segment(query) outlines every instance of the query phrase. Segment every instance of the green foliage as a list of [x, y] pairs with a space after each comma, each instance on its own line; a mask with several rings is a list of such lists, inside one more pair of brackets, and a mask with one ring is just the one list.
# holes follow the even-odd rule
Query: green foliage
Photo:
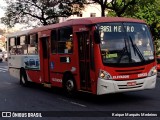
[[110, 4], [109, 2], [110, 5], [109, 12], [108, 16], [117, 16], [122, 17], [120, 16], [125, 16], [126, 12], [127, 13], [131, 14], [134, 13], [134, 10], [133, 10], [138, 2], [140, 0], [111, 0]]
[[121, 15], [126, 11], [128, 7], [135, 6], [138, 0], [89, 0], [92, 1], [95, 3], [99, 4], [101, 7], [101, 14], [102, 12], [101, 16], [105, 16], [105, 12], [106, 8], [108, 11], [108, 9], [112, 11], [113, 11], [115, 12], [110, 15], [115, 15], [121, 17], [119, 16], [123, 16]]
[[12, 27], [17, 23], [24, 23], [28, 24], [37, 21], [39, 22], [37, 24], [45, 25], [52, 24], [58, 22], [58, 17], [67, 17], [71, 15], [80, 13], [83, 8], [84, 8], [84, 4], [85, 0], [6, 0], [6, 1], [8, 5], [6, 9], [5, 16], [6, 17], [1, 18], [2, 23], [10, 27]]

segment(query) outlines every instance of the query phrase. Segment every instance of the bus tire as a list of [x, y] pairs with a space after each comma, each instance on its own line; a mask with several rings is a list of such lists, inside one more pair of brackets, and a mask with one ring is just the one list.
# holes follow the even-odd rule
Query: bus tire
[[64, 82], [64, 86], [63, 86], [66, 94], [70, 96], [71, 96], [75, 95], [76, 91], [76, 86], [75, 82], [74, 77], [70, 75], [66, 75], [65, 78]]
[[20, 70], [20, 85], [27, 87], [28, 85], [28, 81], [26, 73], [24, 69]]

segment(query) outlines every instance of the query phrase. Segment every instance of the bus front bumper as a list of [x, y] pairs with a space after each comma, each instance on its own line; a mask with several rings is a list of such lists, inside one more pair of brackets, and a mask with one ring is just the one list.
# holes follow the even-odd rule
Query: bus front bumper
[[[139, 90], [150, 89], [155, 88], [157, 75], [155, 75], [153, 76], [141, 79], [133, 80], [116, 81], [114, 80], [107, 80], [98, 78], [97, 91], [97, 95], [99, 95], [111, 93], [125, 92], [130, 91], [135, 91]], [[135, 83], [130, 85], [128, 83]]]

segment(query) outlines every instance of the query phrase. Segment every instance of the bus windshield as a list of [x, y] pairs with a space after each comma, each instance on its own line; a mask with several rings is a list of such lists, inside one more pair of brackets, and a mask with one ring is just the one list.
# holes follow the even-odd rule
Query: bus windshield
[[150, 33], [146, 24], [138, 23], [101, 23], [97, 25], [100, 35], [101, 41], [100, 45], [102, 58], [104, 64], [109, 64], [116, 63], [121, 64], [121, 63], [125, 64], [138, 63], [149, 61], [154, 59], [154, 51], [152, 39]]

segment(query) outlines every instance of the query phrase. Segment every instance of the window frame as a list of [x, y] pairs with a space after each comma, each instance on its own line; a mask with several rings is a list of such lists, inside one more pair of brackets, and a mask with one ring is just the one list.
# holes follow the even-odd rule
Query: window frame
[[96, 17], [96, 13], [90, 13], [90, 17]]
[[[51, 30], [51, 42], [50, 43], [51, 43], [51, 49], [50, 49], [51, 54], [57, 54], [58, 53], [58, 45], [57, 44], [58, 44], [58, 30], [57, 29], [53, 29]], [[54, 48], [54, 52], [51, 51], [53, 50], [53, 46], [52, 45], [53, 45], [53, 43], [55, 43], [55, 46], [54, 46], [55, 48]], [[55, 32], [56, 33], [55, 38], [53, 37], [53, 32]], [[52, 43], [52, 42], [54, 42]]]
[[[9, 40], [8, 46], [9, 46], [8, 50], [9, 48], [9, 54], [14, 55], [15, 55], [17, 54], [16, 50], [17, 52], [17, 38], [15, 37], [9, 37], [8, 41]], [[14, 39], [14, 45], [11, 45], [11, 39]], [[15, 52], [13, 53], [11, 53], [11, 49], [14, 48], [15, 48]]]
[[[16, 37], [11, 37], [9, 39], [9, 48], [11, 46], [16, 46]], [[13, 38], [14, 38], [14, 45], [11, 45], [10, 39], [11, 40]]]
[[[19, 35], [21, 36], [17, 36], [17, 46], [16, 44], [17, 48], [17, 54], [19, 54], [24, 55], [25, 53], [25, 55], [28, 54], [28, 48], [27, 39], [27, 35]], [[18, 50], [21, 46], [22, 50], [22, 53], [18, 53]], [[26, 37], [25, 38], [23, 41], [26, 41], [22, 43], [24, 44], [21, 44], [22, 37]], [[23, 51], [26, 50], [27, 50], [26, 53]], [[26, 47], [26, 49], [22, 49], [25, 48]]]
[[[58, 34], [57, 47], [57, 53], [60, 54], [73, 54], [74, 50], [74, 44], [73, 37], [74, 39], [73, 32], [74, 34], [73, 30], [73, 26], [66, 26], [68, 27], [63, 27], [58, 29]], [[72, 41], [72, 49], [71, 47], [72, 51], [73, 52], [68, 53], [70, 52], [67, 53], [63, 52], [64, 53], [59, 52], [59, 44], [58, 43], [66, 42], [65, 43], [66, 45], [67, 40], [63, 41], [65, 40], [61, 40], [61, 35], [60, 31], [62, 30], [66, 29], [64, 30], [69, 29], [71, 29], [72, 33], [72, 39], [71, 37]], [[64, 39], [63, 37], [62, 39]], [[65, 49], [64, 48], [64, 50], [65, 50]]]
[[[29, 36], [26, 38], [28, 38], [27, 43], [28, 43], [27, 46], [28, 44], [27, 49], [27, 53], [30, 55], [37, 55], [38, 53], [38, 48], [39, 50], [38, 43], [38, 33], [32, 33], [27, 35]], [[29, 47], [32, 47], [32, 44], [33, 46], [34, 44], [33, 48], [34, 46], [35, 48], [35, 49], [34, 53], [29, 53]], [[30, 42], [31, 38], [32, 35], [35, 35], [35, 38], [34, 43], [31, 44], [31, 40]], [[37, 50], [36, 52], [36, 44], [37, 46]]]

